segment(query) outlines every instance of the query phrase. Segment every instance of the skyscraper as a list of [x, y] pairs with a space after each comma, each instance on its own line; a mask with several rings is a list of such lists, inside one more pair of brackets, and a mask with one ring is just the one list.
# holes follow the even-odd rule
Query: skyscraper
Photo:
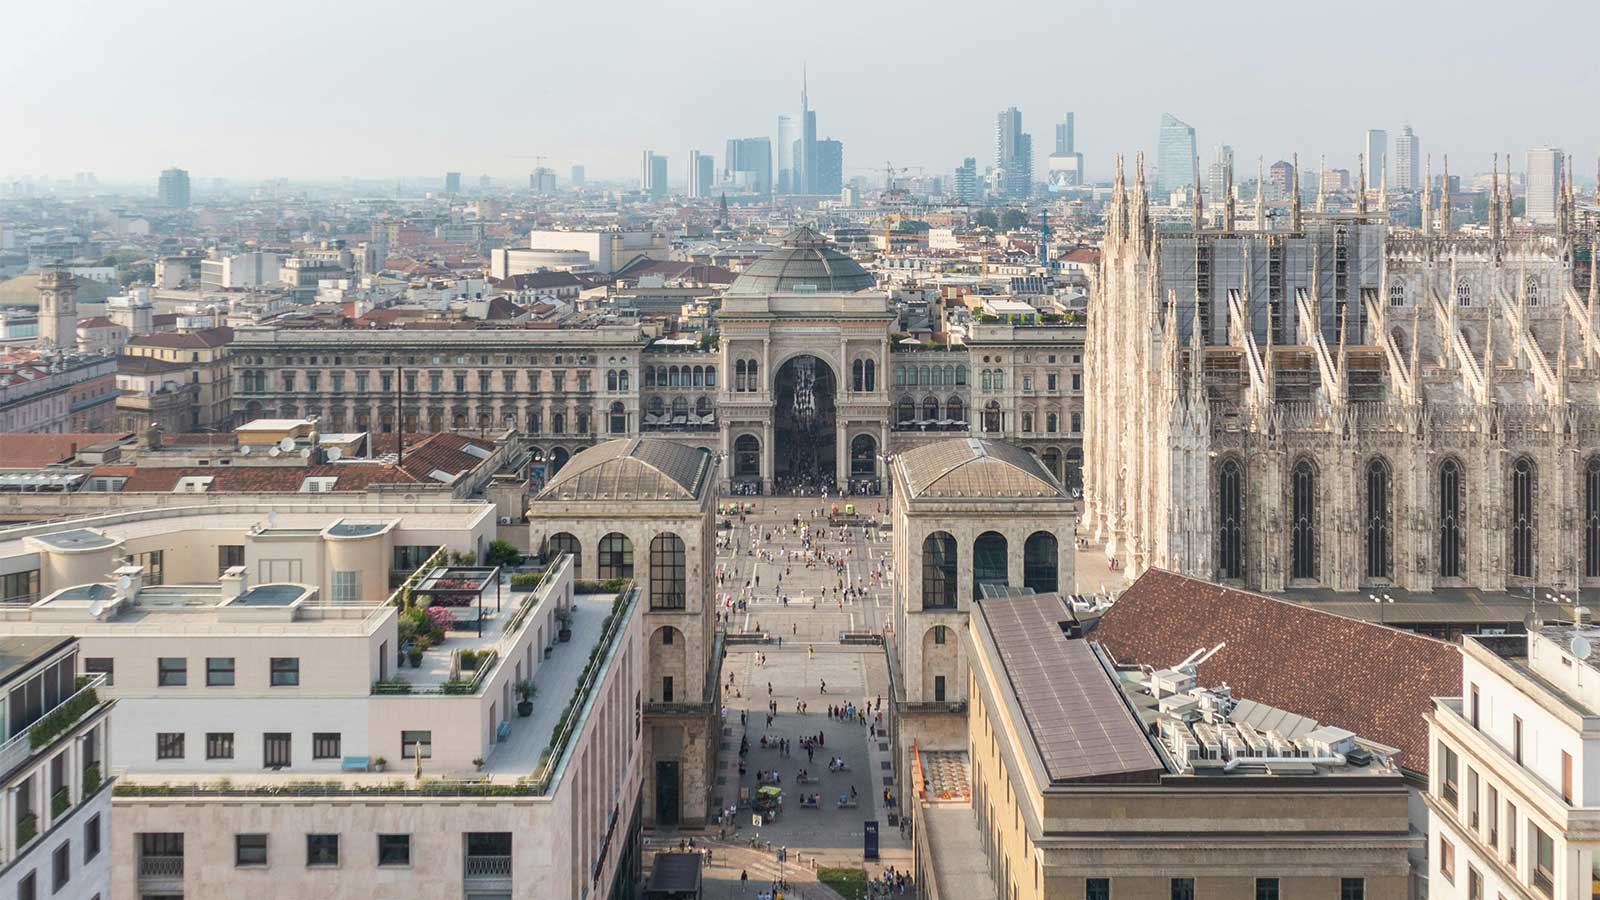
[[975, 158], [968, 156], [954, 172], [954, 195], [958, 201], [969, 204], [978, 202], [981, 197], [981, 193]]
[[1083, 185], [1083, 155], [1075, 151], [1075, 120], [1074, 113], [1068, 112], [1062, 122], [1056, 125], [1055, 151], [1048, 160], [1048, 184], [1051, 191], [1058, 191]]
[[1421, 189], [1422, 185], [1420, 169], [1421, 152], [1419, 139], [1408, 124], [1403, 129], [1395, 141], [1395, 159], [1393, 184], [1396, 189], [1403, 191], [1416, 191]]
[[714, 158], [697, 150], [690, 150], [689, 171], [690, 196], [697, 199], [712, 197], [715, 180]]
[[575, 189], [583, 187], [585, 183], [585, 178], [586, 174], [584, 166], [580, 165], [574, 165], [571, 167], [570, 178], [572, 185]]
[[668, 157], [646, 149], [643, 154], [641, 177], [641, 190], [650, 198], [656, 200], [664, 199], [667, 194], [667, 171]]
[[553, 196], [556, 191], [556, 177], [553, 171], [546, 167], [538, 167], [530, 175], [530, 190], [537, 196]]
[[1213, 162], [1208, 166], [1205, 190], [1209, 198], [1214, 202], [1222, 202], [1233, 170], [1233, 148], [1229, 145], [1216, 145]]
[[460, 193], [461, 187], [461, 172], [447, 172], [444, 181], [444, 192], [448, 194], [456, 194]]
[[1163, 113], [1158, 137], [1157, 176], [1155, 182], [1155, 193], [1162, 203], [1173, 192], [1182, 189], [1193, 182], [1196, 153], [1196, 140], [1195, 129], [1170, 114]]
[[184, 170], [177, 168], [170, 168], [161, 172], [158, 184], [158, 202], [163, 206], [171, 208], [188, 208], [191, 199], [189, 174]]
[[765, 137], [734, 139], [727, 141], [724, 164], [724, 181], [735, 185], [736, 189], [764, 196], [772, 193], [773, 183], [771, 140]]
[[838, 195], [843, 189], [843, 146], [841, 141], [830, 139], [816, 141], [813, 158], [815, 175], [812, 187], [815, 194], [822, 195]]
[[1021, 112], [1013, 106], [998, 113], [996, 129], [996, 168], [998, 175], [997, 186], [1002, 199], [1025, 199], [1032, 193], [1032, 151], [1031, 136], [1021, 131]]
[[797, 193], [804, 194], [815, 194], [819, 192], [817, 173], [817, 141], [816, 116], [809, 106], [806, 74], [803, 68], [799, 145], [796, 150], [796, 169], [799, 174]]
[[1296, 180], [1298, 175], [1293, 164], [1288, 161], [1280, 160], [1271, 165], [1268, 172], [1267, 199], [1272, 200], [1284, 200], [1289, 199], [1297, 188]]
[[777, 193], [785, 195], [799, 192], [799, 183], [795, 173], [795, 157], [794, 150], [797, 139], [796, 118], [788, 115], [780, 115], [778, 119], [777, 176]]
[[1564, 153], [1561, 149], [1546, 146], [1530, 149], [1527, 153], [1527, 172], [1525, 178], [1525, 216], [1530, 223], [1543, 225], [1555, 224], [1558, 220], [1558, 210], [1562, 180], [1565, 163]]
[[1371, 129], [1366, 132], [1365, 153], [1366, 180], [1369, 187], [1375, 190], [1384, 182], [1382, 175], [1384, 170], [1388, 144], [1387, 131], [1380, 129]]

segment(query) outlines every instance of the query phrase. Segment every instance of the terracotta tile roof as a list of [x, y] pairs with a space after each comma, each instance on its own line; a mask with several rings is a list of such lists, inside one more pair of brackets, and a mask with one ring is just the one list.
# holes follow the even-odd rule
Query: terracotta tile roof
[[137, 375], [146, 375], [187, 370], [187, 364], [160, 360], [154, 357], [118, 355], [118, 372], [122, 374]]
[[1099, 250], [1094, 248], [1081, 248], [1070, 251], [1061, 257], [1062, 261], [1091, 265], [1097, 264], [1100, 260]]
[[536, 272], [512, 275], [506, 278], [492, 280], [493, 285], [500, 288], [524, 290], [529, 289], [570, 287], [577, 288], [584, 284], [578, 277], [569, 272]]
[[1345, 729], [1402, 751], [1401, 766], [1426, 774], [1429, 760], [1425, 715], [1434, 696], [1461, 696], [1461, 656], [1456, 646], [1432, 638], [1315, 610], [1264, 595], [1151, 569], [1126, 590], [1088, 636], [1102, 643], [1119, 661], [1163, 668], [1175, 665], [1197, 650], [1227, 644], [1199, 668], [1201, 684], [1229, 683], [1237, 697], [1251, 699]]
[[231, 343], [233, 336], [233, 329], [227, 325], [188, 332], [170, 332], [156, 333], [134, 337], [130, 343], [139, 346], [152, 346], [183, 349], [202, 349], [220, 347]]
[[80, 319], [76, 326], [80, 328], [101, 328], [118, 327], [117, 324], [105, 316], [94, 316]]
[[0, 433], [0, 467], [11, 468], [34, 468], [72, 460], [77, 450], [107, 441], [124, 440], [130, 437], [131, 433], [66, 433], [42, 434]]

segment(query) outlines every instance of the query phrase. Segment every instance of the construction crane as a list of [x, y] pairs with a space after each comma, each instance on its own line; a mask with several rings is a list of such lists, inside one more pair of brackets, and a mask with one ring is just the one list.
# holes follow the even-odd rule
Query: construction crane
[[852, 167], [849, 171], [858, 172], [877, 172], [882, 175], [884, 182], [884, 193], [894, 192], [895, 188], [895, 176], [913, 172], [920, 174], [925, 170], [923, 166], [895, 167], [887, 161], [882, 169], [874, 169], [859, 167]]

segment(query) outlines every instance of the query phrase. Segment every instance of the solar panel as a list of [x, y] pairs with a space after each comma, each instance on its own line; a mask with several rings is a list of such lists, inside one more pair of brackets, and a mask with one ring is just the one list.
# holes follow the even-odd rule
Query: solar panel
[[1085, 640], [1068, 638], [1060, 623], [1072, 620], [1057, 594], [1037, 594], [980, 600], [978, 604], [999, 652], [1000, 659], [1051, 781], [1084, 780], [1143, 772], [1161, 772], [1165, 769], [1123, 702], [1120, 691]]

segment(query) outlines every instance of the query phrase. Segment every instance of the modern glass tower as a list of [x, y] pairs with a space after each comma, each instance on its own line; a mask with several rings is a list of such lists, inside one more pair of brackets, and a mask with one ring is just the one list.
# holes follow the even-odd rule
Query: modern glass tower
[[1182, 189], [1193, 182], [1196, 153], [1196, 135], [1193, 127], [1171, 115], [1163, 113], [1158, 138], [1157, 172], [1155, 193], [1162, 204], [1173, 191]]
[[1395, 156], [1392, 182], [1395, 188], [1401, 191], [1416, 191], [1421, 189], [1422, 185], [1420, 169], [1420, 140], [1408, 124], [1395, 139]]
[[1386, 131], [1381, 129], [1371, 129], [1366, 132], [1365, 151], [1366, 180], [1369, 187], [1375, 189], [1386, 182], [1382, 179], [1388, 147], [1388, 136]]
[[1027, 198], [1032, 191], [1032, 151], [1031, 136], [1022, 132], [1020, 111], [1013, 106], [1000, 112], [997, 117], [996, 134], [996, 168], [999, 173], [998, 189], [1003, 198]]

